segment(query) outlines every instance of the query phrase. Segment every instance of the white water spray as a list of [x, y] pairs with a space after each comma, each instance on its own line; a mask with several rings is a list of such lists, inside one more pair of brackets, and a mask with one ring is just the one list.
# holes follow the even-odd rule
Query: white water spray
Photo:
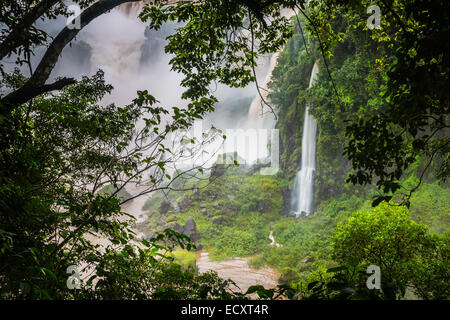
[[[313, 116], [309, 112], [309, 106], [307, 106], [305, 112], [305, 116], [303, 129], [302, 146], [301, 169], [297, 174], [292, 195], [292, 210], [297, 217], [303, 215], [307, 216], [314, 211], [313, 202], [314, 177], [316, 168], [315, 157], [316, 145], [317, 123]], [[317, 62], [316, 62], [313, 67], [310, 80], [309, 87], [313, 85], [316, 80], [319, 70]]]
[[267, 99], [269, 91], [268, 87], [270, 82], [272, 78], [272, 73], [278, 62], [278, 59], [280, 55], [282, 50], [280, 50], [273, 54], [270, 60], [270, 64], [268, 69], [266, 78], [264, 80], [263, 87], [259, 89], [261, 94], [257, 94], [253, 100], [250, 106], [248, 115], [250, 119], [257, 119], [258, 117], [263, 115], [263, 102], [268, 100]]

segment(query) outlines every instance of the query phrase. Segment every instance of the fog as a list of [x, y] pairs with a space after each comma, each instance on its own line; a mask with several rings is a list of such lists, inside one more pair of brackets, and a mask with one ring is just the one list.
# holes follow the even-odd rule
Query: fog
[[[49, 83], [57, 77], [73, 77], [80, 79], [82, 75], [93, 75], [99, 68], [105, 72], [105, 81], [114, 87], [112, 93], [103, 99], [102, 104], [128, 105], [136, 96], [137, 90], [146, 90], [157, 99], [164, 108], [170, 109], [175, 106], [184, 107], [188, 102], [180, 98], [184, 89], [180, 85], [182, 75], [170, 70], [169, 61], [171, 57], [163, 51], [167, 36], [174, 32], [177, 27], [176, 23], [167, 23], [158, 31], [148, 29], [145, 24], [137, 18], [139, 6], [120, 6], [94, 20], [79, 32], [76, 38], [64, 50], [48, 81]], [[219, 101], [214, 112], [206, 116], [200, 125], [205, 132], [212, 125], [226, 133], [233, 129], [270, 129], [275, 124], [271, 116], [248, 117], [249, 107], [258, 94], [255, 83], [253, 83], [244, 88], [230, 88], [220, 84], [216, 87], [211, 88]], [[219, 152], [226, 152], [236, 151], [249, 163], [267, 155], [267, 138], [260, 138], [256, 144], [247, 140], [247, 144], [227, 142]], [[62, 17], [55, 20], [41, 21], [37, 24], [54, 37], [65, 26], [66, 18]], [[260, 87], [265, 81], [270, 62], [270, 55], [259, 58], [259, 64], [256, 71]], [[32, 60], [33, 69], [37, 65], [46, 48], [39, 48]], [[216, 141], [215, 145], [209, 145], [207, 152], [216, 152], [223, 141]], [[24, 74], [29, 74], [25, 67]]]

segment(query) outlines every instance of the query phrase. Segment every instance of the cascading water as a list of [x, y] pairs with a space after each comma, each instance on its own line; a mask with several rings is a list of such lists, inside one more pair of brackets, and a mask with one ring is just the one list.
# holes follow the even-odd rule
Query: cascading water
[[282, 50], [280, 50], [273, 54], [270, 60], [270, 63], [265, 80], [264, 81], [263, 86], [260, 90], [261, 95], [257, 94], [253, 100], [250, 106], [248, 115], [250, 119], [256, 119], [262, 115], [263, 103], [263, 99], [266, 100], [269, 92], [268, 87], [270, 82], [272, 78], [272, 73], [277, 64], [280, 55]]
[[[313, 116], [309, 112], [309, 106], [307, 106], [305, 112], [302, 141], [301, 170], [297, 173], [292, 194], [292, 211], [297, 217], [303, 215], [309, 216], [308, 215], [313, 212], [313, 200], [314, 176], [316, 168], [315, 157], [316, 143], [317, 123]], [[313, 85], [316, 80], [319, 70], [317, 62], [316, 62], [313, 67], [310, 80], [309, 87]]]
[[[256, 120], [259, 116], [264, 116], [263, 109], [263, 99], [267, 100], [269, 92], [269, 85], [272, 78], [272, 73], [278, 63], [278, 60], [284, 48], [282, 46], [277, 52], [273, 53], [270, 59], [270, 62], [265, 79], [264, 78], [263, 86], [260, 90], [260, 94], [258, 93], [251, 103], [248, 114], [249, 120]], [[284, 8], [280, 11], [282, 16], [288, 19], [292, 17], [296, 11]]]

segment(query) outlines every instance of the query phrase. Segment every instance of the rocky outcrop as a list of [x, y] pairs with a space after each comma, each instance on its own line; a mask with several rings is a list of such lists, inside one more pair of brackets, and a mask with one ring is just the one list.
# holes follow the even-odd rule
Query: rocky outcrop
[[160, 213], [163, 215], [167, 215], [167, 214], [172, 208], [170, 202], [164, 200], [161, 204], [160, 207]]
[[278, 280], [279, 285], [287, 285], [293, 282], [295, 282], [299, 281], [300, 278], [298, 274], [294, 269], [287, 267], [286, 267], [282, 269], [281, 274]]
[[195, 201], [199, 201], [203, 200], [202, 194], [201, 193], [199, 189], [197, 187], [193, 192], [193, 197]]
[[200, 210], [202, 214], [202, 215], [207, 216], [208, 214], [207, 210], [207, 206], [205, 204], [201, 204], [200, 206]]
[[191, 197], [187, 196], [186, 195], [179, 203], [179, 210], [180, 212], [184, 212], [192, 203], [192, 201]]
[[196, 241], [200, 240], [200, 235], [197, 229], [196, 224], [192, 217], [189, 217], [185, 224], [183, 228], [183, 234], [184, 234], [190, 237], [193, 241], [198, 242]]
[[200, 233], [199, 233], [195, 222], [193, 218], [189, 217], [184, 225], [182, 226], [177, 222], [170, 221], [166, 226], [166, 227], [171, 229], [177, 232], [185, 235], [191, 238], [198, 248], [198, 242], [200, 239]]

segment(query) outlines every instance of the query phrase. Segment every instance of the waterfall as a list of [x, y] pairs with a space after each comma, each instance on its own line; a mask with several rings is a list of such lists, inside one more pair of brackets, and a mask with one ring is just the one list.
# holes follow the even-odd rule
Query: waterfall
[[[113, 85], [122, 83], [125, 78], [135, 75], [139, 70], [139, 66], [141, 55], [141, 49], [146, 39], [144, 33], [146, 25], [135, 17], [137, 14], [138, 7], [127, 6], [116, 8], [107, 15], [104, 15], [93, 21], [86, 30], [84, 36], [86, 41], [92, 49], [91, 64], [94, 73], [99, 67], [105, 71], [107, 81], [112, 82]], [[135, 5], [141, 4], [137, 2]]]
[[[297, 174], [292, 195], [292, 210], [297, 217], [303, 215], [309, 216], [308, 215], [313, 212], [313, 198], [314, 176], [316, 167], [315, 158], [316, 143], [317, 123], [313, 116], [309, 112], [309, 106], [306, 106], [303, 130], [302, 143], [301, 170]], [[313, 67], [310, 80], [309, 87], [313, 85], [316, 80], [319, 70], [317, 62], [316, 62]]]
[[[251, 103], [248, 114], [248, 117], [250, 121], [257, 119], [260, 116], [264, 116], [263, 111], [263, 98], [266, 102], [269, 92], [268, 87], [272, 78], [272, 73], [275, 68], [277, 64], [282, 51], [283, 51], [284, 47], [281, 47], [276, 53], [272, 54], [266, 76], [263, 83], [263, 87], [259, 89], [261, 94], [258, 93]], [[283, 8], [280, 12], [281, 16], [282, 16], [288, 19], [295, 15], [295, 11], [287, 8]]]
[[263, 105], [263, 99], [267, 101], [268, 94], [269, 92], [268, 87], [270, 82], [272, 78], [272, 73], [277, 64], [279, 56], [280, 56], [282, 49], [272, 55], [266, 77], [264, 80], [263, 86], [260, 90], [261, 95], [257, 94], [253, 100], [250, 106], [248, 115], [250, 119], [256, 119], [262, 115]]

